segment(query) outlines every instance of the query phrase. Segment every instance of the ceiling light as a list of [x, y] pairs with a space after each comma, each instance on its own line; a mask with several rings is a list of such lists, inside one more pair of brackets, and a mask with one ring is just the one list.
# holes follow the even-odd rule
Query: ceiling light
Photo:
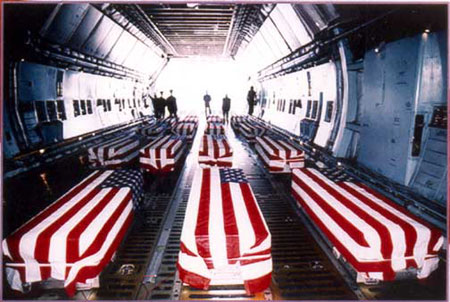
[[426, 33], [430, 33], [430, 29], [427, 28], [423, 31]]

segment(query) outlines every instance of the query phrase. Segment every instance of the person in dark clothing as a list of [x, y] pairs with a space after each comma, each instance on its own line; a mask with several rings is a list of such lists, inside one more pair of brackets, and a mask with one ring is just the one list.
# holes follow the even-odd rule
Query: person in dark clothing
[[173, 117], [178, 118], [177, 115], [177, 108], [176, 99], [173, 95], [173, 90], [170, 90], [170, 95], [167, 99], [166, 102], [167, 108], [169, 112], [170, 117]]
[[154, 97], [150, 96], [150, 97], [152, 101], [154, 115], [158, 120], [159, 116], [158, 103], [158, 98], [155, 92], [153, 96]]
[[250, 89], [248, 92], [247, 96], [247, 100], [249, 108], [248, 114], [251, 115], [253, 114], [253, 111], [255, 103], [256, 97], [256, 91], [255, 93], [254, 89], [252, 85]]
[[229, 117], [230, 103], [231, 101], [227, 94], [226, 94], [224, 98], [223, 99], [222, 107], [223, 115], [224, 120], [228, 123]]
[[211, 110], [210, 105], [211, 97], [206, 90], [206, 93], [203, 98], [203, 99], [205, 103], [205, 116], [209, 116], [208, 115], [207, 113], [209, 109], [209, 114], [211, 114]]
[[159, 113], [159, 117], [157, 118], [163, 118], [165, 117], [165, 113], [166, 101], [163, 96], [163, 91], [160, 92], [160, 96], [157, 100], [157, 109]]

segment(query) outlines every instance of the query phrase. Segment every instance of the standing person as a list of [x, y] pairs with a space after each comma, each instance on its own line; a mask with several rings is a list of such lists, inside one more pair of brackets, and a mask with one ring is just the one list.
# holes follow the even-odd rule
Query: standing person
[[207, 113], [209, 109], [209, 113], [211, 116], [211, 110], [210, 105], [211, 97], [206, 90], [206, 93], [203, 98], [203, 99], [205, 103], [205, 116], [209, 116], [208, 115]]
[[163, 96], [163, 91], [160, 91], [160, 97], [158, 99], [157, 106], [159, 114], [159, 118], [163, 118], [162, 119], [165, 117], [165, 113], [166, 101]]
[[167, 98], [166, 102], [167, 108], [169, 112], [169, 116], [172, 117], [174, 117], [178, 119], [177, 114], [177, 108], [176, 99], [173, 95], [173, 91], [171, 88], [170, 92], [170, 96]]
[[229, 118], [230, 102], [231, 101], [227, 94], [226, 94], [224, 98], [223, 99], [222, 107], [223, 115], [224, 120], [228, 123]]
[[153, 109], [154, 114], [155, 118], [159, 119], [158, 100], [159, 101], [155, 91], [153, 98], [151, 95], [150, 97], [152, 101]]
[[248, 92], [247, 96], [247, 100], [249, 108], [248, 114], [251, 115], [253, 114], [253, 111], [256, 98], [256, 92], [254, 90], [253, 86], [251, 86], [249, 91]]

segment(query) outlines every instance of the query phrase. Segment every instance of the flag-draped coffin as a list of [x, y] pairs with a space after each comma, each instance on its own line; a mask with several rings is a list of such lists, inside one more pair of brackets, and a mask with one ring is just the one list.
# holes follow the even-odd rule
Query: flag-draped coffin
[[355, 182], [332, 182], [317, 170], [310, 168], [294, 169], [292, 176], [292, 193], [300, 205], [334, 246], [336, 252], [344, 257], [352, 266], [358, 274], [359, 282], [370, 279], [385, 280], [393, 280], [397, 273], [409, 268], [416, 268], [418, 278], [426, 278], [438, 265], [439, 259], [437, 254], [443, 243], [442, 233], [373, 189], [361, 183]]
[[146, 171], [153, 173], [159, 173], [172, 172], [186, 149], [185, 140], [182, 136], [174, 135], [166, 135], [158, 138], [140, 150], [140, 167]]
[[223, 167], [232, 167], [232, 161], [233, 151], [226, 137], [222, 135], [204, 135], [201, 141], [198, 160], [200, 164], [212, 166], [216, 165]]
[[88, 156], [89, 162], [92, 167], [101, 167], [114, 168], [121, 167], [130, 163], [138, 158], [139, 152], [143, 145], [149, 141], [135, 136], [121, 136], [105, 142], [104, 142], [99, 145], [92, 147], [88, 149]]
[[76, 288], [76, 283], [88, 283], [97, 277], [108, 263], [120, 244], [133, 219], [133, 203], [136, 205], [141, 197], [143, 181], [142, 173], [137, 170], [107, 170], [105, 171], [95, 171], [64, 195], [3, 240], [3, 251], [6, 260], [5, 264], [7, 279], [13, 289], [22, 290], [22, 283], [28, 283], [41, 281], [51, 278], [64, 281], [65, 288], [69, 296], [74, 295]]
[[292, 169], [304, 167], [304, 152], [296, 145], [284, 138], [275, 136], [265, 135], [261, 137], [256, 137], [256, 142], [255, 149], [268, 167], [271, 173], [290, 173]]
[[219, 284], [243, 284], [249, 294], [265, 290], [270, 284], [272, 268], [271, 245], [271, 236], [250, 186], [241, 169], [215, 168], [198, 169], [195, 175], [186, 211], [181, 238], [181, 246], [177, 266], [181, 280], [193, 287], [208, 289], [210, 285]]

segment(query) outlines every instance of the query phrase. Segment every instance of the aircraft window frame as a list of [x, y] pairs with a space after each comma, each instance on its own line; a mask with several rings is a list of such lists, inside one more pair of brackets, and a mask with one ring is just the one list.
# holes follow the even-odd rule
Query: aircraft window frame
[[57, 112], [58, 116], [58, 119], [62, 120], [66, 120], [67, 118], [65, 108], [64, 100], [57, 100], [56, 103]]
[[106, 111], [111, 111], [112, 109], [111, 104], [111, 100], [109, 99], [107, 99], [106, 105], [107, 103], [107, 108], [108, 110]]
[[324, 121], [327, 122], [331, 122], [332, 115], [333, 111], [333, 103], [335, 102], [331, 101], [327, 101], [326, 111], [325, 114]]
[[87, 115], [88, 114], [93, 114], [93, 112], [92, 103], [90, 99], [86, 100]]
[[39, 100], [34, 102], [34, 106], [38, 122], [45, 122], [50, 120], [49, 117], [47, 110], [47, 106], [46, 101], [43, 101]]
[[77, 117], [81, 115], [80, 106], [79, 100], [73, 100], [74, 118], [75, 117]]
[[86, 115], [87, 113], [86, 105], [86, 101], [84, 100], [80, 100], [80, 109], [81, 115]]
[[412, 143], [411, 150], [411, 155], [412, 157], [416, 157], [420, 156], [422, 143], [423, 130], [425, 125], [425, 118], [424, 114], [416, 114], [414, 121], [414, 127]]
[[308, 100], [307, 103], [306, 113], [306, 117], [309, 118], [311, 117], [312, 101], [313, 100]]
[[320, 103], [316, 100], [314, 100], [312, 104], [312, 107], [311, 118], [315, 120], [317, 117], [319, 104], [317, 103]]
[[46, 100], [46, 105], [47, 113], [49, 121], [53, 121], [58, 120], [58, 117], [56, 105], [55, 101], [51, 100], [47, 101]]

